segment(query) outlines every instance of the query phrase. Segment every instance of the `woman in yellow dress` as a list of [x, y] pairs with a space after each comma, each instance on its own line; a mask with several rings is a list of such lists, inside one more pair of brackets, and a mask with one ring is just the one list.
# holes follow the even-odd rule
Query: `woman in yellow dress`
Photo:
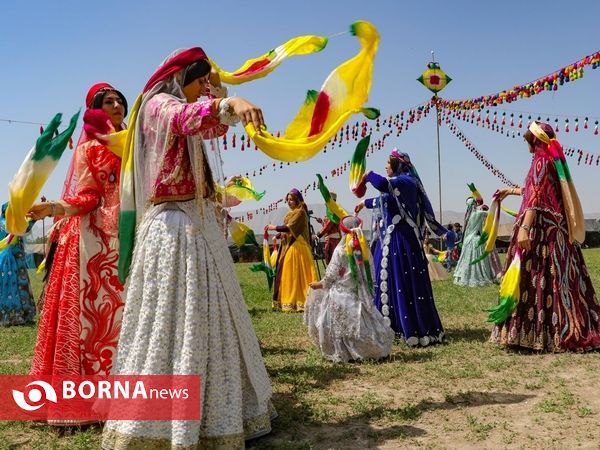
[[302, 196], [299, 190], [294, 188], [286, 195], [286, 201], [290, 210], [285, 216], [283, 225], [277, 226], [273, 224], [267, 225], [266, 230], [275, 231], [281, 234], [281, 244], [278, 257], [275, 284], [273, 294], [273, 309], [288, 312], [303, 312], [309, 283], [318, 280], [310, 243], [309, 222], [308, 212]]

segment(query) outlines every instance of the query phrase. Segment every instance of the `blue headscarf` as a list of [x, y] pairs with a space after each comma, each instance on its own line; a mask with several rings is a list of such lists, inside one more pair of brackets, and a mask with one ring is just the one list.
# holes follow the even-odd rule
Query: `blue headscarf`
[[448, 230], [436, 220], [434, 212], [429, 199], [416, 169], [412, 163], [408, 154], [403, 152], [398, 151], [395, 147], [390, 154], [390, 159], [395, 159], [399, 162], [398, 167], [394, 175], [406, 174], [411, 177], [416, 181], [417, 191], [417, 217], [414, 219], [419, 231], [419, 235], [423, 238], [425, 231], [425, 226], [428, 225], [432, 232], [439, 236], [444, 235]]

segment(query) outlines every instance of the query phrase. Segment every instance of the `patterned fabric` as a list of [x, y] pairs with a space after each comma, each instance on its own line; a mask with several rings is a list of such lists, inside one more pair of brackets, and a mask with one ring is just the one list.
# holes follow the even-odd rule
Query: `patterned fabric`
[[122, 297], [123, 287], [117, 278], [119, 193], [120, 159], [98, 141], [92, 140], [80, 145], [76, 150], [75, 171], [77, 178], [77, 190], [74, 196], [64, 198], [76, 211], [76, 215], [69, 216], [56, 224], [52, 234], [56, 237], [56, 249], [43, 296], [44, 304], [39, 323], [39, 329], [30, 373], [37, 375], [65, 374], [76, 375], [106, 375], [110, 373], [113, 365], [120, 330], [123, 301]]
[[560, 191], [559, 178], [551, 157], [545, 152], [536, 152], [523, 189], [523, 202], [519, 211], [507, 255], [506, 267], [510, 266], [518, 247], [517, 238], [519, 227], [527, 210], [534, 209], [536, 216], [530, 232], [531, 248], [529, 252], [523, 252], [521, 257], [520, 298], [516, 309], [507, 321], [493, 328], [491, 340], [499, 344], [556, 352], [567, 351], [586, 351], [600, 347], [600, 309], [579, 244], [569, 243], [569, 235]]
[[[0, 326], [20, 325], [34, 322], [35, 312], [35, 305], [28, 274], [27, 265], [23, 242], [23, 238], [14, 236], [15, 242], [4, 249], [0, 254]], [[7, 235], [5, 223], [4, 208], [0, 220], [0, 239], [4, 239]]]
[[[145, 125], [151, 127], [163, 117], [166, 111], [171, 118], [168, 132], [164, 139], [165, 148], [163, 157], [158, 159], [158, 171], [151, 194], [151, 201], [156, 204], [168, 201], [183, 201], [195, 198], [196, 188], [191, 162], [187, 149], [187, 136], [201, 132], [208, 138], [221, 134], [227, 130], [227, 126], [219, 124], [218, 118], [214, 116], [211, 107], [213, 100], [191, 103], [182, 103], [174, 97], [164, 94], [158, 94], [148, 101], [146, 107]], [[158, 139], [158, 134], [152, 134], [153, 138]]]
[[483, 225], [488, 213], [484, 210], [476, 209], [470, 215], [465, 230], [463, 242], [462, 251], [454, 272], [454, 284], [462, 286], [475, 287], [484, 286], [496, 282], [501, 275], [501, 269], [498, 256], [495, 248], [490, 255], [477, 263], [473, 264], [470, 263], [482, 255], [484, 250], [483, 246], [478, 245]]
[[304, 322], [307, 326], [309, 335], [315, 344], [319, 347], [324, 358], [336, 362], [347, 362], [351, 360], [380, 359], [390, 354], [395, 334], [393, 330], [386, 324], [382, 315], [376, 308], [368, 291], [367, 280], [361, 277], [357, 284], [351, 275], [344, 249], [344, 244], [339, 244], [336, 249], [322, 281], [323, 289], [309, 289], [304, 314]]
[[418, 202], [417, 181], [410, 175], [399, 175], [388, 179], [370, 171], [366, 180], [382, 193], [380, 198], [365, 199], [365, 207], [370, 208], [379, 208], [381, 213], [380, 229], [382, 233], [374, 254], [376, 280], [375, 293], [375, 305], [389, 320], [394, 331], [405, 339], [408, 345], [429, 345], [443, 340], [444, 332], [435, 304], [425, 256], [420, 239], [420, 229], [411, 218], [417, 216]]
[[201, 421], [108, 421], [103, 434], [103, 448], [212, 448], [209, 443], [221, 443], [219, 448], [244, 448], [244, 440], [270, 432], [270, 418], [274, 411], [270, 408], [271, 386], [237, 278], [231, 275], [235, 269], [211, 203], [205, 202], [202, 216], [196, 201], [163, 204], [149, 208], [140, 224], [129, 283], [115, 374], [201, 374]]

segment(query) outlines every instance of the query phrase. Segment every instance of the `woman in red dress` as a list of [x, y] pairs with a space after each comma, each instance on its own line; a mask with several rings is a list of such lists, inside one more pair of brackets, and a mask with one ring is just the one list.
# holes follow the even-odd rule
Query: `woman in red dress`
[[557, 352], [568, 351], [586, 351], [600, 347], [600, 309], [579, 244], [585, 237], [583, 213], [560, 145], [551, 126], [547, 124], [533, 122], [524, 136], [533, 155], [532, 163], [523, 188], [509, 188], [498, 191], [499, 198], [503, 199], [507, 195], [522, 195], [523, 199], [516, 221], [507, 255], [506, 268], [510, 266], [519, 248], [521, 253], [520, 276], [520, 298], [511, 316], [493, 329], [491, 341], [504, 345]]
[[119, 186], [121, 158], [104, 144], [91, 136], [124, 129], [123, 120], [127, 112], [127, 103], [123, 95], [107, 83], [93, 85], [87, 95], [84, 129], [74, 153], [61, 201], [36, 203], [29, 212], [30, 218], [38, 220], [51, 215], [59, 217], [50, 234], [51, 250], [48, 256], [47, 278], [43, 293], [43, 305], [31, 371], [31, 375], [109, 375], [113, 364], [121, 325], [123, 287], [117, 277], [118, 245]]

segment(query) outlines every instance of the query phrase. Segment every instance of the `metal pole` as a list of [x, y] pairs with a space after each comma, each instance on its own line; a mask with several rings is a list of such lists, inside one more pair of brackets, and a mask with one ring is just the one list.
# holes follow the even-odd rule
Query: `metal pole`
[[[439, 134], [440, 116], [439, 110], [436, 103], [436, 124], [437, 146], [438, 172], [438, 184], [439, 206], [439, 222], [443, 225], [442, 200], [442, 188], [441, 165], [440, 138]], [[443, 248], [442, 239], [440, 239], [440, 251]]]
[[436, 124], [437, 146], [438, 172], [438, 183], [439, 205], [439, 222], [443, 224], [442, 203], [442, 189], [441, 166], [441, 157], [440, 146], [439, 125], [440, 117], [438, 109], [436, 105]]

